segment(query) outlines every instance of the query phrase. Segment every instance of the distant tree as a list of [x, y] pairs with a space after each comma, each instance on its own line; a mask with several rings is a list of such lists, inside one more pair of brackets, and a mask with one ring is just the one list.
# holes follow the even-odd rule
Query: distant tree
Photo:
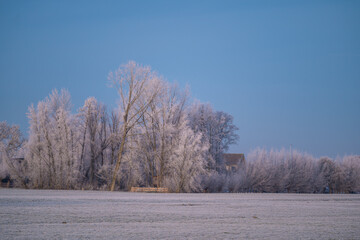
[[360, 156], [357, 156], [351, 155], [349, 156], [345, 156], [341, 162], [341, 166], [343, 174], [343, 187], [342, 192], [347, 193], [360, 193]]
[[287, 155], [284, 168], [285, 175], [284, 175], [282, 180], [284, 184], [285, 191], [287, 192], [298, 193], [313, 192], [313, 189], [315, 172], [316, 170], [315, 159], [310, 155], [293, 150], [292, 152], [287, 152]]
[[[235, 177], [232, 179], [228, 180], [226, 174], [224, 173], [219, 173], [215, 171], [210, 171], [209, 174], [205, 174], [203, 177], [202, 181], [202, 185], [205, 192], [211, 192], [209, 193], [220, 192], [224, 192], [229, 188], [234, 188], [229, 191], [235, 192], [238, 191], [238, 188], [235, 189], [235, 184], [236, 185], [241, 183], [243, 185], [243, 181], [239, 179], [233, 179], [237, 177]], [[234, 186], [232, 186], [230, 185], [234, 185]]]
[[196, 103], [191, 107], [189, 114], [189, 119], [190, 125], [195, 133], [201, 132], [202, 136], [202, 142], [206, 142], [210, 145], [209, 152], [207, 167], [210, 169], [217, 169], [218, 171], [222, 171], [224, 166], [222, 157], [223, 153], [229, 149], [229, 146], [237, 142], [238, 138], [239, 138], [236, 132], [238, 129], [233, 123], [233, 117], [229, 114], [219, 111], [214, 111], [209, 104], [204, 104]]
[[271, 186], [271, 172], [269, 171], [271, 166], [271, 162], [269, 160], [267, 154], [267, 150], [258, 148], [248, 154], [246, 170], [245, 174], [246, 182], [246, 189], [250, 192], [265, 192], [269, 191], [269, 187]]
[[26, 173], [23, 166], [24, 162], [19, 162], [19, 157], [23, 157], [23, 148], [25, 141], [20, 131], [18, 126], [11, 126], [4, 122], [0, 122], [0, 179], [4, 178], [9, 177], [16, 180], [23, 187], [27, 187], [26, 182]]
[[334, 161], [327, 157], [323, 157], [319, 159], [318, 164], [318, 172], [317, 183], [319, 190], [319, 191], [323, 193], [328, 192], [332, 193], [335, 192], [336, 180], [336, 175], [338, 170]]
[[316, 172], [316, 163], [314, 158], [307, 154], [296, 151], [289, 152], [284, 149], [278, 151], [272, 150], [269, 152], [264, 149], [258, 148], [248, 154], [247, 162], [242, 174], [242, 178], [243, 184], [240, 184], [240, 188], [244, 191], [265, 192], [278, 192], [299, 193], [312, 192], [314, 191], [314, 187]]

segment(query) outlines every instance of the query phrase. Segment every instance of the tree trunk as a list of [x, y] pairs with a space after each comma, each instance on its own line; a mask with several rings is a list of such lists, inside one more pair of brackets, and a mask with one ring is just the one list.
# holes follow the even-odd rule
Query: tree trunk
[[111, 181], [110, 191], [114, 191], [116, 180], [117, 174], [120, 167], [120, 166], [122, 159], [124, 149], [125, 145], [125, 139], [127, 134], [128, 128], [127, 130], [127, 125], [125, 122], [124, 130], [121, 141], [119, 152], [118, 158], [116, 164], [115, 169], [113, 173], [112, 182]]

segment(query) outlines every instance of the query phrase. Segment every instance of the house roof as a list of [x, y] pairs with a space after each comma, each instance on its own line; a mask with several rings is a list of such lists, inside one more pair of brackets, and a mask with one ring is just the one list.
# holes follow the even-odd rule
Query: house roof
[[233, 165], [237, 165], [241, 163], [241, 164], [245, 163], [245, 158], [244, 154], [235, 154], [225, 153], [227, 154], [223, 154], [223, 158], [224, 162], [227, 166]]

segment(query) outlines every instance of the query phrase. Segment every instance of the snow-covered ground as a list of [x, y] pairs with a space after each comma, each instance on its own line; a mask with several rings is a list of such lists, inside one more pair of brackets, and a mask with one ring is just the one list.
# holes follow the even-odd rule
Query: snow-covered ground
[[360, 239], [360, 195], [324, 195], [292, 194], [161, 194], [118, 192], [77, 191], [0, 189], [0, 239]]

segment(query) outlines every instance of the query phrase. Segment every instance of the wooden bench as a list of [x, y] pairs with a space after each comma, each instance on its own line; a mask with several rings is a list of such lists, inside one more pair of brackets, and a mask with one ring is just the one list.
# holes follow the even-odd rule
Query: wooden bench
[[164, 188], [160, 187], [161, 188], [147, 187], [131, 187], [130, 193], [131, 192], [138, 192], [155, 193], [169, 193], [168, 188]]

